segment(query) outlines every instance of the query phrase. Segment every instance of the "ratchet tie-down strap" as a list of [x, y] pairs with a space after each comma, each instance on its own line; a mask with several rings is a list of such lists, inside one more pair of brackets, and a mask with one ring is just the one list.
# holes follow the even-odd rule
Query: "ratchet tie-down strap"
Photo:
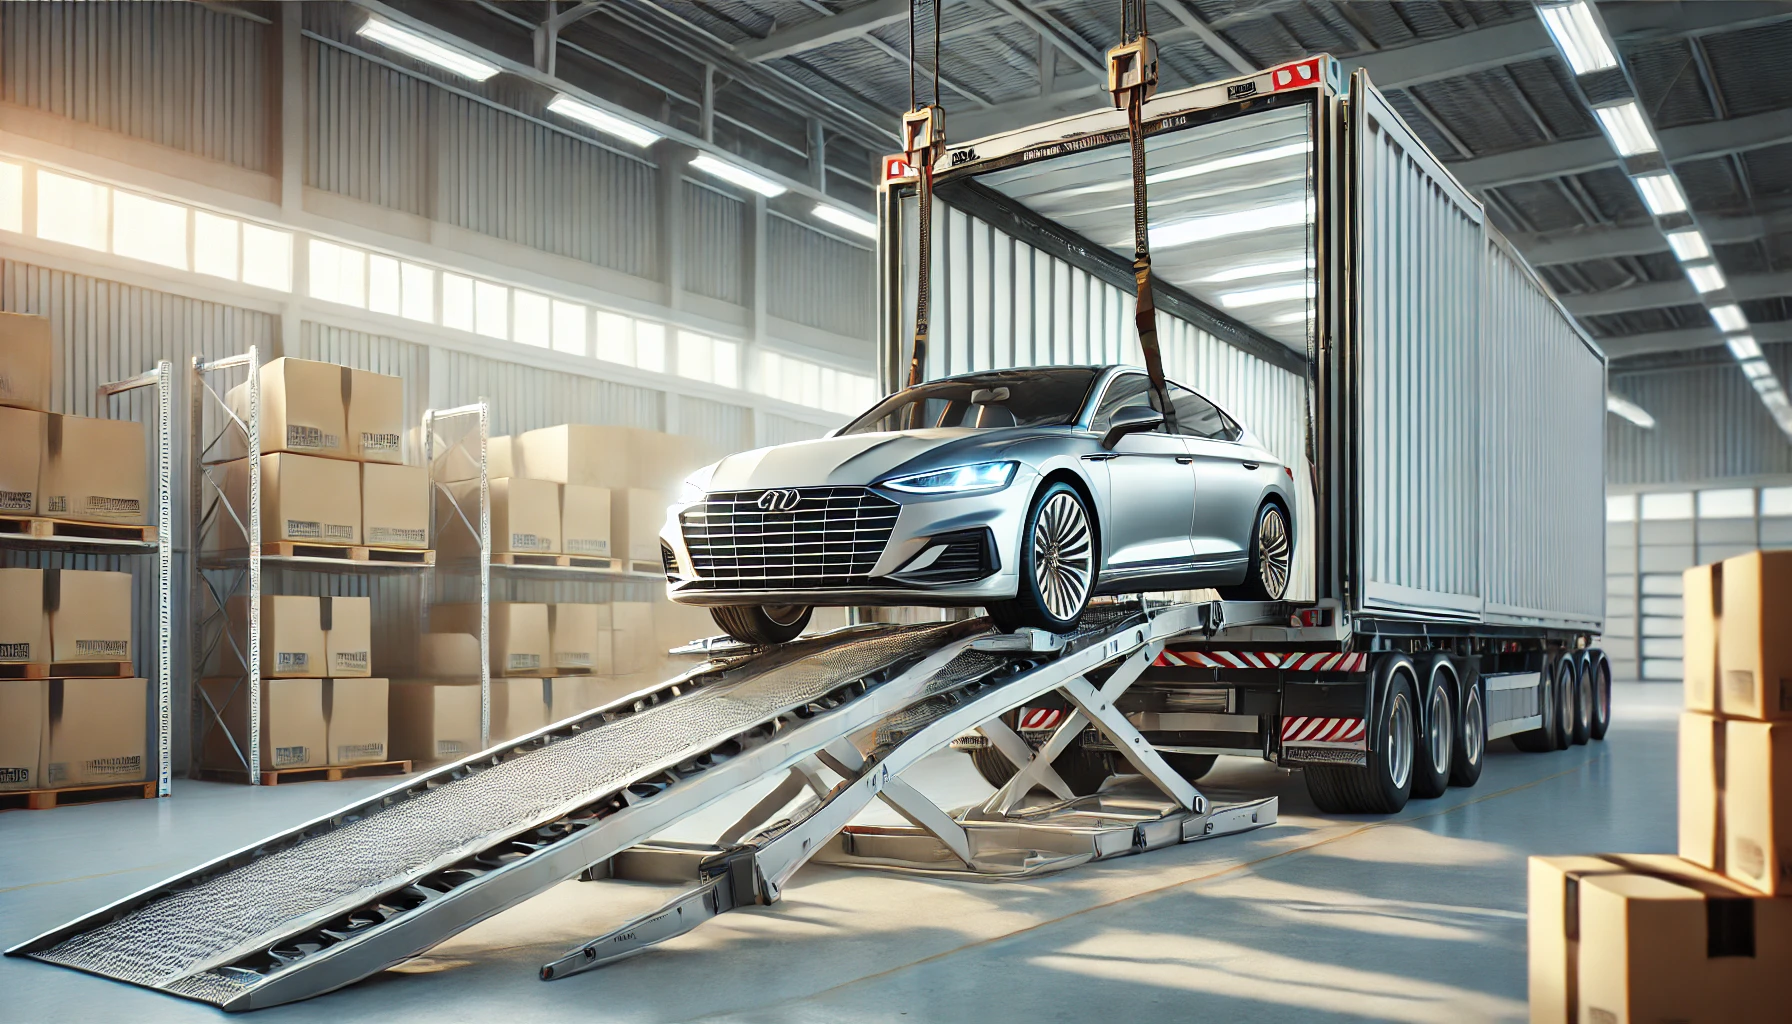
[[1143, 104], [1155, 90], [1157, 79], [1156, 45], [1144, 34], [1142, 22], [1136, 38], [1108, 50], [1109, 88], [1116, 105], [1127, 109], [1131, 163], [1135, 256], [1133, 265], [1136, 291], [1135, 321], [1152, 395], [1152, 404], [1162, 412], [1167, 429], [1174, 434], [1177, 428], [1174, 406], [1169, 400], [1157, 330], [1152, 284], [1145, 151], [1145, 132], [1142, 115]]

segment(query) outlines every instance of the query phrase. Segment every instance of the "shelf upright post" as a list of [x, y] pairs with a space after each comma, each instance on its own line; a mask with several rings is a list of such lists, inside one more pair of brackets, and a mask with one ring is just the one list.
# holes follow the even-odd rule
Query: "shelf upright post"
[[200, 687], [208, 654], [205, 643], [205, 595], [207, 588], [202, 561], [207, 518], [205, 500], [206, 469], [204, 460], [207, 448], [204, 416], [207, 387], [204, 375], [205, 359], [194, 355], [190, 377], [187, 432], [188, 442], [188, 479], [189, 561], [187, 608], [189, 631], [189, 760], [189, 777], [195, 775], [205, 734], [214, 725], [202, 707], [206, 702]]
[[489, 621], [491, 548], [490, 527], [490, 495], [488, 470], [489, 402], [482, 396], [477, 400], [478, 420], [480, 509], [479, 534], [480, 639], [481, 689], [481, 750], [490, 746], [490, 716], [491, 694], [490, 663], [490, 625]]
[[247, 484], [248, 504], [246, 529], [247, 547], [248, 604], [246, 609], [248, 658], [246, 683], [249, 701], [248, 744], [248, 779], [250, 785], [259, 785], [260, 778], [262, 706], [260, 634], [261, 558], [262, 554], [261, 475], [259, 360], [258, 347], [250, 346], [248, 351], [247, 404]]

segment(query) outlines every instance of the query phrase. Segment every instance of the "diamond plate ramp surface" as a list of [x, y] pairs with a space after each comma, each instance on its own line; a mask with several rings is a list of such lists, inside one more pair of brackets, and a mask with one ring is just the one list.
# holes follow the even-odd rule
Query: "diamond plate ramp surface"
[[809, 644], [751, 663], [687, 695], [580, 733], [415, 795], [228, 871], [183, 887], [179, 878], [163, 885], [165, 891], [111, 919], [29, 955], [41, 960], [220, 1004], [235, 990], [213, 973], [211, 984], [192, 977], [331, 917], [466, 855], [612, 792], [849, 682], [929, 653], [957, 629], [931, 625], [837, 642]]

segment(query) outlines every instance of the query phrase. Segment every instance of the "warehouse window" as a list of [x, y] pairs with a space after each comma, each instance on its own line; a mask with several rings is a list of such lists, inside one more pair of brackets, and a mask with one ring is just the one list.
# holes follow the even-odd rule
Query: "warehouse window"
[[19, 165], [0, 161], [0, 230], [20, 233], [23, 229], [23, 168]]
[[1674, 520], [1691, 519], [1693, 515], [1693, 496], [1690, 492], [1648, 493], [1641, 496], [1641, 518], [1646, 521], [1657, 520]]
[[1623, 495], [1608, 495], [1607, 500], [1607, 513], [1606, 517], [1608, 522], [1633, 522], [1636, 518], [1636, 496], [1629, 494]]
[[367, 257], [368, 307], [371, 311], [397, 316], [401, 307], [401, 289], [399, 261], [390, 257], [370, 253]]
[[291, 291], [293, 237], [291, 233], [244, 222], [242, 226], [242, 281], [247, 284], [282, 291]]
[[871, 377], [819, 365], [810, 361], [772, 351], [761, 350], [755, 356], [756, 391], [775, 399], [844, 415], [856, 414], [869, 408], [876, 400], [875, 381]]
[[536, 347], [551, 348], [551, 327], [550, 300], [544, 296], [519, 290], [514, 293], [513, 340], [519, 343]]
[[1792, 516], [1792, 487], [1770, 487], [1761, 489], [1760, 502], [1760, 515], [1765, 516]]
[[233, 219], [219, 216], [203, 211], [194, 211], [194, 270], [199, 273], [235, 281], [239, 276], [239, 224]]
[[587, 354], [587, 327], [586, 306], [554, 299], [552, 303], [552, 347], [557, 351], [583, 356]]
[[434, 284], [435, 272], [431, 268], [403, 261], [400, 268], [401, 301], [400, 314], [407, 319], [425, 322], [435, 321], [434, 298]]
[[448, 327], [470, 332], [474, 330], [474, 304], [472, 279], [460, 275], [443, 272], [442, 277], [442, 324]]
[[37, 235], [41, 238], [102, 251], [107, 251], [109, 189], [95, 183], [40, 170], [37, 177], [38, 189]]
[[595, 354], [599, 359], [626, 365], [634, 365], [634, 320], [624, 315], [599, 310], [596, 314], [596, 341]]
[[361, 251], [318, 239], [310, 239], [308, 248], [309, 296], [322, 300], [362, 308], [367, 308], [367, 255]]
[[476, 333], [499, 340], [507, 339], [509, 323], [509, 289], [487, 281], [475, 280], [474, 285], [474, 329]]
[[1749, 488], [1700, 491], [1697, 496], [1697, 510], [1700, 519], [1746, 519], [1754, 516], [1754, 490]]
[[115, 254], [183, 270], [188, 266], [187, 243], [188, 212], [186, 207], [122, 191], [115, 191], [113, 197], [112, 226], [112, 250]]
[[658, 373], [666, 373], [665, 327], [661, 324], [637, 321], [635, 330], [634, 365], [642, 369]]
[[677, 371], [680, 376], [733, 388], [739, 386], [739, 345], [735, 342], [682, 330], [677, 333]]

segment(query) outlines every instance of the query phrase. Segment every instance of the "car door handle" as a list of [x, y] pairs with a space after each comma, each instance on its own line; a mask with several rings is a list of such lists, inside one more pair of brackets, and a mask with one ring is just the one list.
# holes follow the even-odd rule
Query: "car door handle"
[[1255, 470], [1259, 468], [1260, 463], [1249, 462], [1245, 462], [1241, 464], [1245, 470]]
[[1190, 465], [1195, 459], [1191, 456], [1176, 456], [1175, 461], [1181, 465]]
[[1107, 453], [1086, 454], [1080, 457], [1085, 461], [1107, 461], [1119, 457], [1117, 453], [1108, 452]]

